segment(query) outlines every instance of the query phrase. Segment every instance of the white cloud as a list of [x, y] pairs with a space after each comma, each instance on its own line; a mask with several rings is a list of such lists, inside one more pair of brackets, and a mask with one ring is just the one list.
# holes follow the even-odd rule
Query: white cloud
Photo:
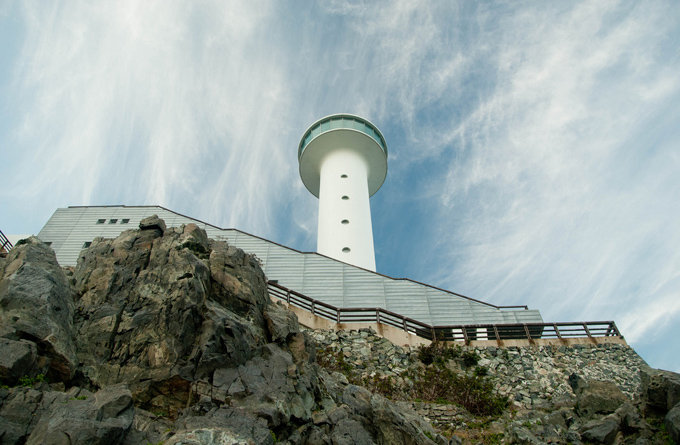
[[54, 207], [78, 204], [160, 204], [221, 226], [234, 226], [308, 251], [315, 247], [316, 201], [299, 182], [294, 150], [307, 124], [328, 113], [351, 112], [365, 115], [384, 131], [390, 151], [390, 173], [384, 189], [374, 200], [374, 225], [387, 229], [389, 243], [376, 248], [388, 261], [381, 271], [414, 278], [500, 304], [527, 303], [550, 319], [615, 318], [629, 338], [642, 339], [662, 323], [672, 327], [678, 311], [659, 312], [680, 290], [675, 273], [680, 268], [677, 196], [680, 80], [676, 46], [678, 19], [667, 2], [629, 4], [613, 1], [572, 3], [486, 4], [402, 0], [390, 2], [332, 1], [301, 8], [278, 2], [125, 2], [71, 3], [47, 7], [41, 3], [20, 3], [24, 39], [11, 68], [14, 79], [1, 85], [13, 114], [11, 127], [0, 126], [0, 145], [11, 147], [9, 176], [0, 194], [1, 205], [40, 228]]

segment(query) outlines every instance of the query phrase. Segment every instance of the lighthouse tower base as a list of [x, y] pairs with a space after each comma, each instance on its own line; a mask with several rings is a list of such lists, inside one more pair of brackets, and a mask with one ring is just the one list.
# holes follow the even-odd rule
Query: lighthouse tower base
[[375, 259], [367, 177], [369, 172], [367, 161], [362, 155], [352, 148], [338, 148], [327, 153], [321, 163], [319, 195], [319, 209], [317, 251], [322, 254], [375, 272]]

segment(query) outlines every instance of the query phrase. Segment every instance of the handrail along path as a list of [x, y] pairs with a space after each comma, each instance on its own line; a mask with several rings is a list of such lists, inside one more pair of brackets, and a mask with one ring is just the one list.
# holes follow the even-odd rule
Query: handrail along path
[[[472, 340], [515, 340], [556, 339], [565, 340], [571, 338], [619, 337], [623, 338], [614, 321], [563, 322], [543, 323], [479, 324], [433, 326], [382, 308], [341, 308], [307, 296], [283, 286], [274, 281], [268, 281], [269, 296], [286, 301], [290, 305], [309, 311], [312, 315], [339, 323], [378, 323], [402, 329], [408, 333], [430, 340], [447, 341], [462, 341], [467, 344]], [[510, 308], [514, 306], [505, 306], [500, 308]]]

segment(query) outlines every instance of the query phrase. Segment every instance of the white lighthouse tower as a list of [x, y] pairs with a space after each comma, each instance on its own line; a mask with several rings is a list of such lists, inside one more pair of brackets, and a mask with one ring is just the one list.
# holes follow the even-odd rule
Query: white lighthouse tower
[[299, 144], [298, 155], [300, 175], [307, 189], [319, 199], [317, 252], [325, 255], [375, 272], [375, 259], [369, 197], [376, 193], [384, 182], [387, 172], [387, 146], [384, 138], [378, 128], [367, 120], [351, 114], [335, 114], [318, 120], [306, 130]]

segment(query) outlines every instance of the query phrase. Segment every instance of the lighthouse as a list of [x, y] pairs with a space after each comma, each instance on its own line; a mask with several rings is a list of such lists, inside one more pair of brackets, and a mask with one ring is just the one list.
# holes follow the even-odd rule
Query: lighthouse
[[305, 132], [299, 144], [298, 155], [300, 176], [307, 189], [319, 199], [317, 253], [372, 271], [376, 270], [369, 198], [377, 192], [384, 182], [387, 172], [387, 146], [384, 138], [378, 128], [366, 119], [350, 114], [334, 114], [314, 122]]

